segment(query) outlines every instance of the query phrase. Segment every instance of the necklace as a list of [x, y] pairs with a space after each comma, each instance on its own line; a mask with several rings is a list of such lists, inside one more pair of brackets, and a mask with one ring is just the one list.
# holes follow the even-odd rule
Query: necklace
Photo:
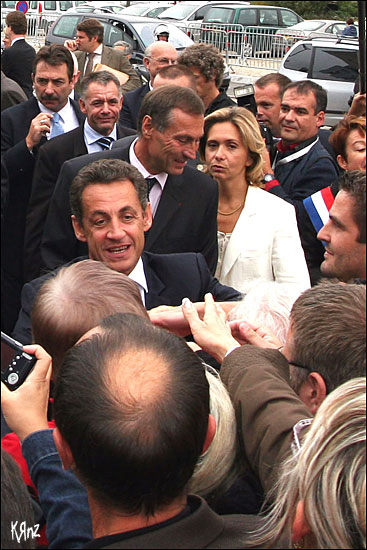
[[238, 211], [242, 206], [243, 208], [244, 202], [242, 203], [234, 210], [230, 212], [226, 213], [223, 212], [218, 209], [217, 212], [221, 215], [225, 216], [229, 216], [233, 214]]

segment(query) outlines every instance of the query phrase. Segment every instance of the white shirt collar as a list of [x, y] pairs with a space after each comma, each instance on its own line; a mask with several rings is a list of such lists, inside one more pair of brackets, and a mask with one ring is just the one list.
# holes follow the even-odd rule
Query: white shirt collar
[[157, 174], [152, 174], [146, 170], [146, 169], [142, 164], [137, 157], [135, 153], [135, 144], [139, 138], [137, 138], [131, 144], [129, 152], [130, 164], [137, 168], [144, 178], [148, 178], [155, 177], [163, 190], [168, 177], [168, 174], [164, 172]]
[[11, 46], [17, 41], [22, 40], [26, 41], [25, 40], [25, 36], [19, 36], [21, 37], [14, 38], [12, 41]]
[[[89, 145], [95, 142], [102, 137], [106, 137], [108, 136], [103, 136], [94, 130], [89, 124], [88, 120], [86, 119], [85, 118], [84, 132], [84, 136], [87, 143]], [[107, 137], [112, 137], [116, 142], [117, 136], [117, 125], [115, 124], [113, 129], [111, 133], [107, 135], [109, 136]]]
[[[73, 108], [71, 104], [70, 100], [69, 98], [66, 104], [63, 108], [58, 111], [58, 113], [60, 116], [62, 122], [65, 122], [69, 117], [73, 116], [74, 112]], [[54, 114], [55, 111], [53, 111], [47, 108], [38, 100], [38, 105], [41, 112], [50, 114]]]
[[140, 257], [135, 267], [129, 275], [129, 278], [138, 284], [142, 300], [145, 306], [145, 293], [148, 293], [148, 288], [144, 269], [144, 265], [141, 257]]
[[103, 45], [102, 43], [92, 52], [89, 53], [94, 53], [96, 55], [102, 55], [103, 49]]

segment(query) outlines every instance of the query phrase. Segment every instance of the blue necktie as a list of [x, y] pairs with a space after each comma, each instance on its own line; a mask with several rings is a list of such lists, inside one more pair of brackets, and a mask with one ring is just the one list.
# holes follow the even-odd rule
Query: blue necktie
[[59, 113], [54, 113], [53, 116], [51, 123], [52, 125], [51, 131], [50, 138], [51, 139], [55, 137], [64, 133], [64, 130]]
[[111, 147], [112, 143], [114, 140], [114, 138], [110, 137], [102, 137], [94, 142], [101, 146], [102, 150], [109, 150]]

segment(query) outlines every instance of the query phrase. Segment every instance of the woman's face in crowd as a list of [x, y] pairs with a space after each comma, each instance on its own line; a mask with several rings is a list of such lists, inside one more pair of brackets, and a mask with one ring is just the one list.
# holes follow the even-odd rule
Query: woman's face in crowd
[[349, 134], [346, 140], [346, 160], [340, 155], [338, 155], [337, 159], [340, 166], [345, 170], [366, 170], [366, 136], [361, 134], [358, 129], [353, 129]]
[[253, 162], [246, 147], [243, 142], [242, 137], [238, 129], [232, 122], [227, 121], [214, 124], [209, 131], [205, 151], [205, 159], [208, 166], [209, 172], [213, 178], [220, 182], [221, 181], [233, 180], [241, 177], [246, 179], [246, 170]]

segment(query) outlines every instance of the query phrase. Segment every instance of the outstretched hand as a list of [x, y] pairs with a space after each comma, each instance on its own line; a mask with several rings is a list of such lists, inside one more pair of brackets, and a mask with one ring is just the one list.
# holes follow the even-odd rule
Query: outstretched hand
[[196, 343], [205, 351], [214, 357], [218, 362], [222, 362], [228, 350], [239, 345], [233, 337], [227, 320], [227, 316], [223, 309], [215, 302], [212, 294], [205, 294], [205, 309], [202, 321], [198, 313], [190, 300], [186, 297], [182, 303], [182, 308], [183, 314], [190, 327], [190, 329]]
[[237, 321], [231, 321], [229, 324], [234, 338], [241, 343], [254, 345], [261, 348], [269, 348], [278, 349], [282, 347], [282, 343], [272, 331], [266, 327], [261, 326], [259, 325], [251, 324], [244, 320], [239, 320]]
[[49, 395], [50, 382], [52, 369], [51, 364], [51, 358], [47, 352], [39, 345], [28, 345], [23, 347], [24, 351], [28, 353], [36, 356], [37, 360], [33, 369], [24, 382], [19, 388], [13, 391], [9, 390], [4, 383], [1, 383], [1, 405], [5, 420], [8, 425], [18, 436], [21, 441], [34, 432], [48, 428], [47, 414]]

